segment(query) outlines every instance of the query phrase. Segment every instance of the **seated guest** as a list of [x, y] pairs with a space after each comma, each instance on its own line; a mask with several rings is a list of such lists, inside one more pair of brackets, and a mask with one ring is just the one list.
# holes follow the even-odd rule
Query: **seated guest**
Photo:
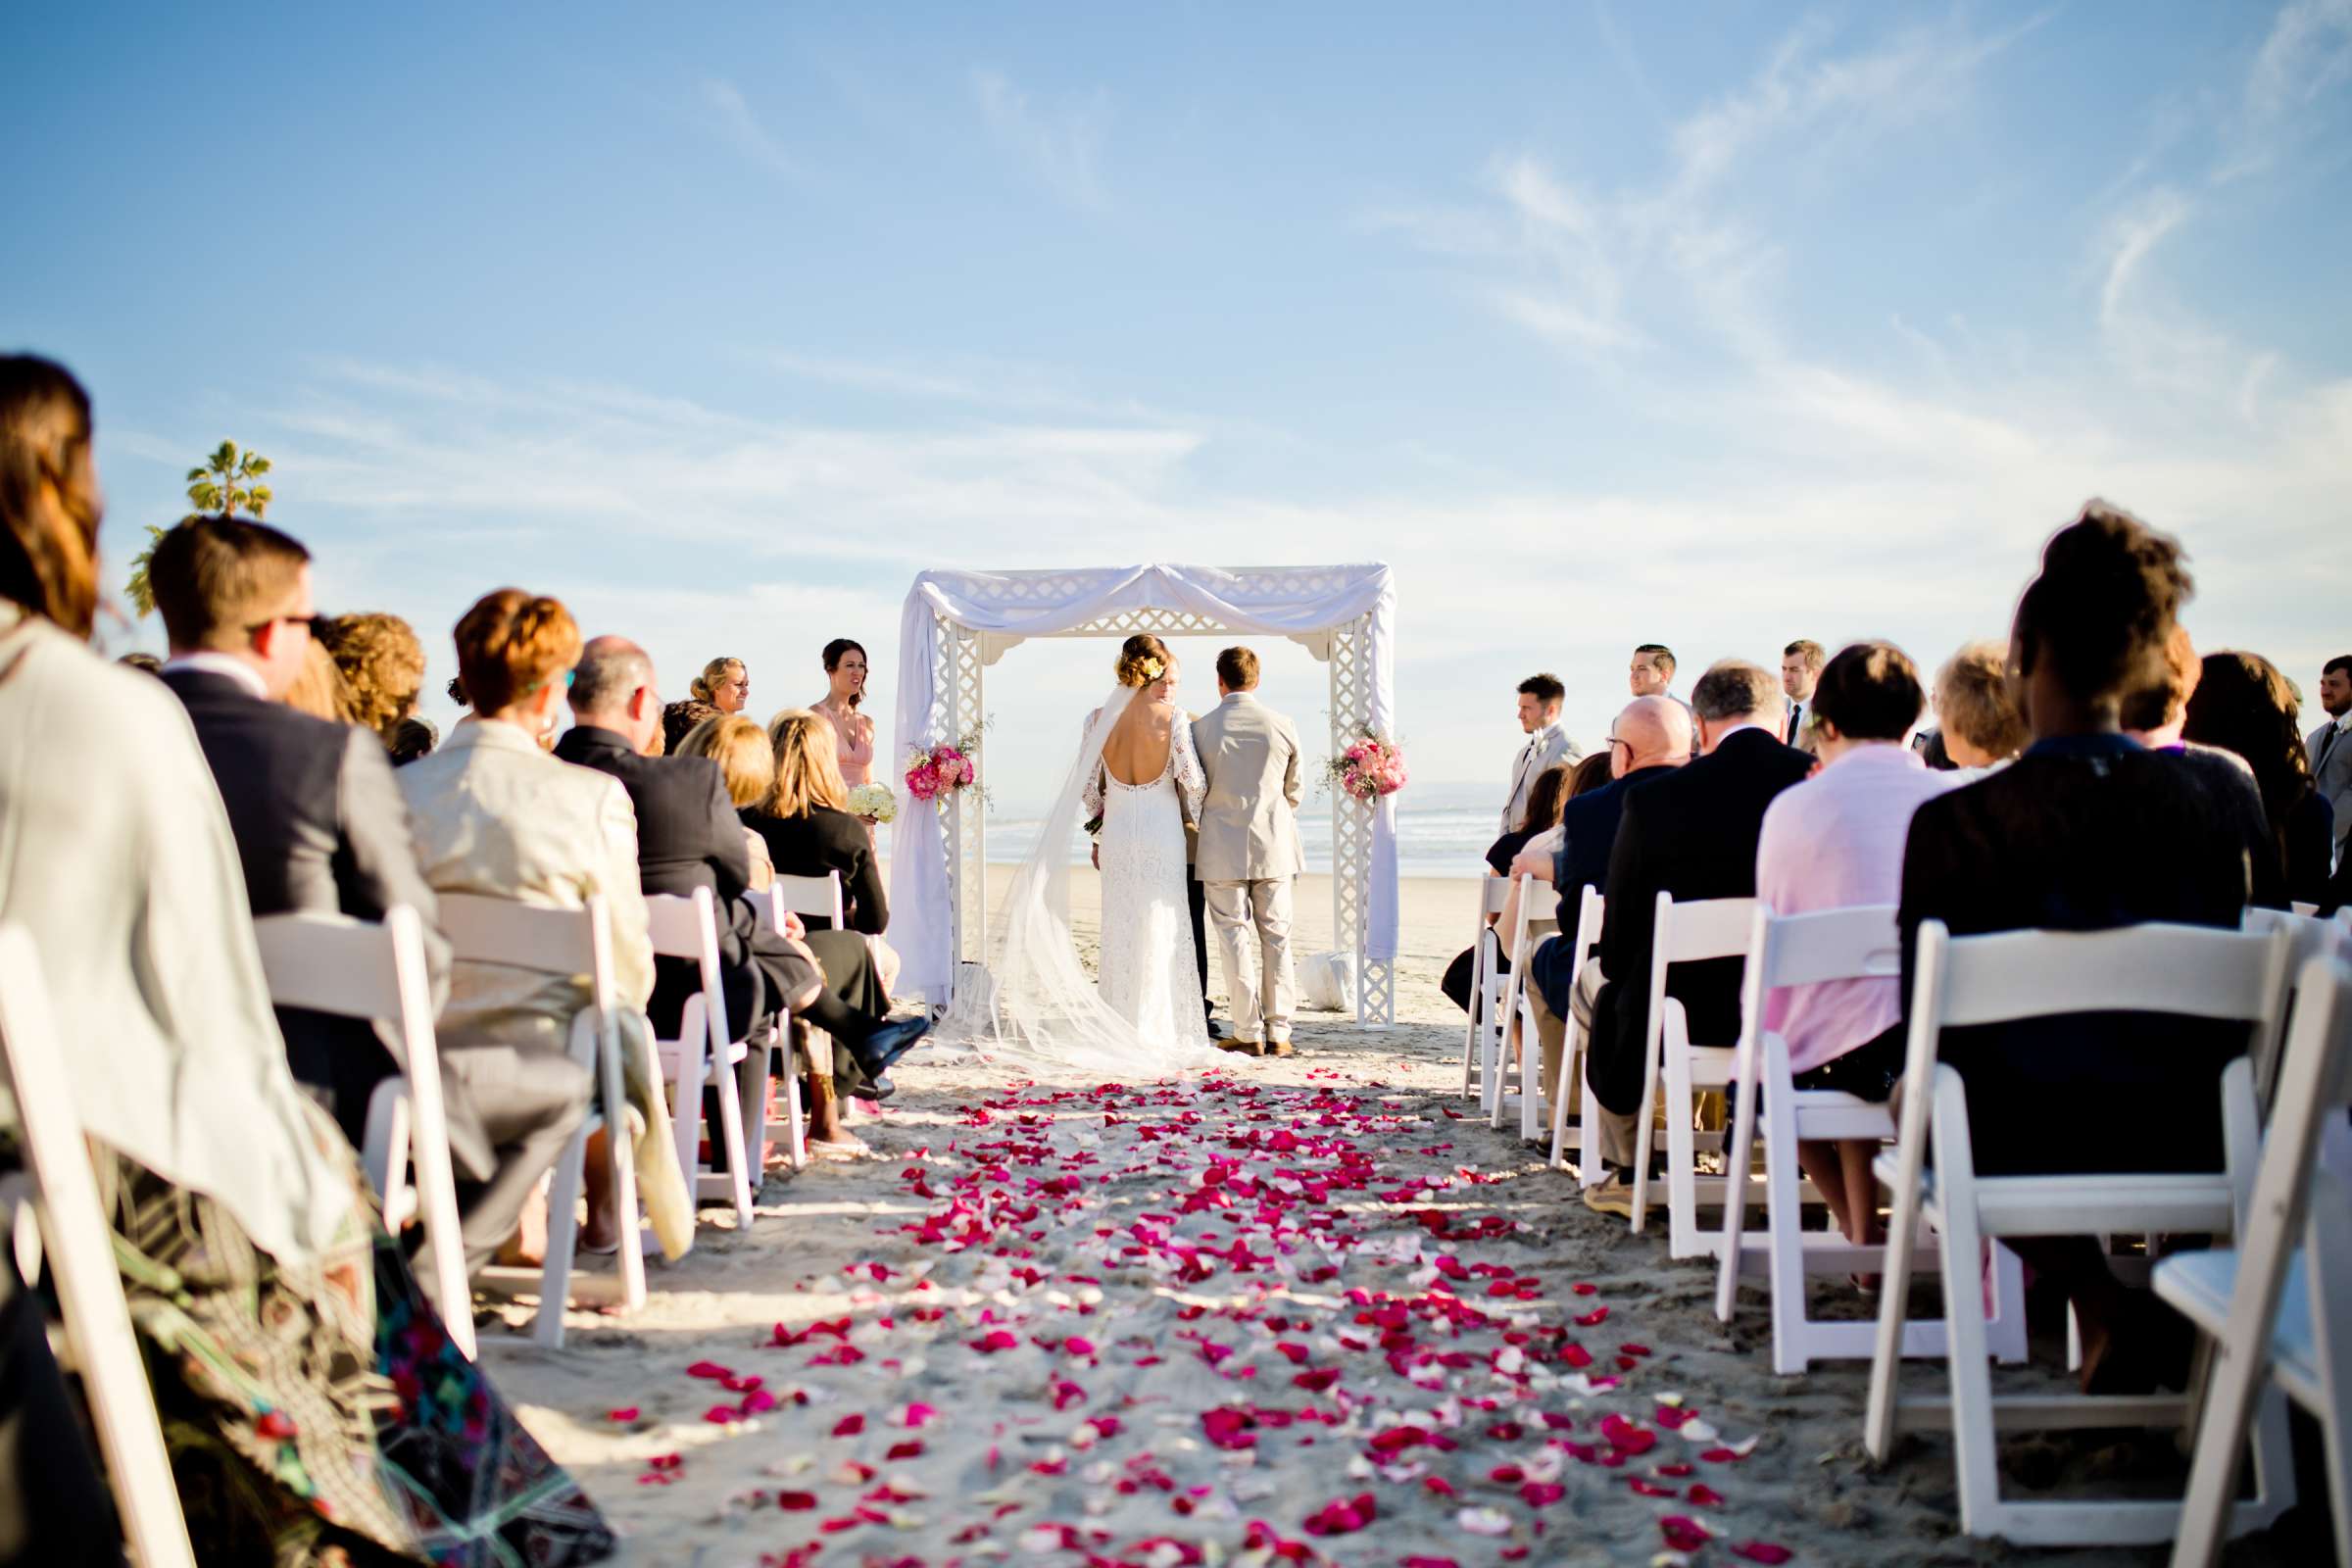
[[401, 725], [416, 712], [426, 662], [421, 645], [410, 623], [395, 615], [371, 612], [322, 618], [318, 628], [321, 639], [342, 677], [352, 722], [376, 733], [388, 748], [395, 743]]
[[723, 714], [741, 713], [748, 705], [749, 687], [748, 668], [741, 660], [722, 657], [710, 661], [690, 683], [690, 694], [695, 701], [710, 705]]
[[[639, 749], [660, 730], [661, 709], [650, 659], [639, 646], [608, 635], [587, 643], [575, 668], [569, 695], [576, 721], [556, 748], [560, 759], [617, 777], [635, 808], [637, 858], [643, 892], [690, 897], [698, 887], [713, 893], [719, 915], [720, 961], [733, 1039], [746, 1039], [788, 1008], [808, 1016], [850, 1052], [867, 1078], [879, 1078], [894, 1059], [928, 1031], [925, 1019], [881, 1022], [864, 945], [852, 933], [808, 933], [805, 945], [768, 930], [740, 899], [749, 887], [750, 868], [743, 830], [719, 768], [705, 758], [645, 758]], [[685, 999], [700, 988], [700, 973], [690, 959], [662, 959], [649, 1011], [662, 1034], [674, 1037]]]
[[[2024, 929], [2098, 930], [2148, 921], [2237, 927], [2250, 891], [2242, 837], [2190, 770], [2143, 749], [2120, 732], [2122, 698], [2156, 681], [2180, 607], [2192, 590], [2176, 542], [2097, 501], [2051, 540], [2017, 609], [2012, 645], [2034, 745], [2014, 764], [1921, 805], [1907, 839], [1900, 908], [1907, 1006], [1913, 947], [1922, 921], [1939, 919], [1956, 936]], [[1966, 1079], [1975, 1168], [1985, 1175], [2219, 1169], [2222, 1152], [2216, 1078], [2248, 1045], [2245, 1029], [2206, 1020], [2121, 1013], [2071, 1015], [1943, 1031], [1939, 1055]], [[2073, 1299], [2083, 1342], [2082, 1382], [2095, 1393], [2144, 1389], [2185, 1365], [2184, 1320], [2118, 1281], [2092, 1237], [2010, 1238], [2008, 1245]]]
[[727, 715], [710, 704], [700, 700], [691, 699], [668, 704], [662, 710], [662, 727], [666, 751], [674, 754], [688, 733], [707, 720]]
[[[0, 358], [0, 921], [28, 935], [49, 993], [67, 1086], [88, 1136], [131, 1328], [168, 1428], [180, 1507], [204, 1563], [444, 1563], [455, 1541], [488, 1560], [572, 1565], [609, 1558], [615, 1543], [590, 1503], [521, 1427], [478, 1367], [457, 1352], [394, 1245], [380, 1233], [351, 1149], [292, 1080], [255, 948], [237, 845], [182, 705], [157, 680], [105, 662], [85, 646], [96, 611], [99, 504], [87, 396], [65, 370], [43, 360]], [[0, 1527], [27, 1563], [121, 1562], [102, 1487], [72, 1470], [80, 1423], [23, 1377], [17, 1351], [47, 1353], [38, 1327], [0, 1352], [0, 1429], [38, 1441], [1, 1453]], [[304, 634], [280, 623], [269, 639], [288, 666]]]
[[[435, 926], [437, 901], [418, 870], [405, 805], [380, 742], [368, 730], [318, 719], [277, 701], [304, 667], [314, 620], [309, 552], [273, 526], [243, 518], [198, 515], [164, 534], [152, 554], [148, 576], [172, 654], [162, 678], [185, 708], [228, 812], [252, 913], [324, 912], [377, 922], [397, 904], [413, 907], [423, 923], [427, 961], [436, 993], [446, 994], [449, 949]], [[300, 1009], [280, 1009], [278, 1016], [295, 1081], [312, 1088], [355, 1147], [364, 1144], [369, 1100], [379, 1080], [397, 1072], [398, 1038], [367, 1022]], [[488, 1181], [496, 1163], [465, 1092], [453, 1082], [446, 1093], [452, 1152], [461, 1174], [475, 1182]], [[485, 1220], [512, 1229], [516, 1216], [511, 1212]]]
[[812, 710], [786, 710], [773, 716], [767, 729], [775, 760], [775, 784], [766, 803], [743, 813], [743, 820], [766, 841], [776, 872], [783, 875], [821, 877], [833, 871], [840, 874], [847, 923], [852, 930], [878, 937], [888, 928], [887, 898], [872, 842], [860, 821], [846, 809], [847, 792], [840, 775], [834, 725]]
[[[706, 758], [718, 763], [731, 804], [737, 811], [760, 805], [773, 791], [775, 770], [772, 747], [760, 724], [746, 715], [714, 715], [689, 729], [671, 748], [671, 755]], [[735, 822], [744, 839], [750, 861], [750, 886], [753, 891], [766, 891], [773, 882], [773, 867], [764, 839], [738, 816]]]
[[[1500, 817], [1500, 828], [1505, 835], [1525, 829], [1529, 822], [1533, 781], [1551, 766], [1578, 761], [1581, 755], [1558, 722], [1565, 688], [1555, 675], [1540, 672], [1519, 683], [1517, 718], [1527, 739], [1514, 765], [1511, 785]], [[1538, 832], [1550, 823], [1537, 821]]]
[[2284, 874], [2251, 767], [2234, 752], [2182, 739], [2188, 701], [2200, 681], [2202, 666], [2186, 629], [2177, 625], [2165, 648], [2160, 680], [2125, 697], [2119, 712], [2124, 732], [2148, 750], [2177, 757], [2216, 795], [2216, 806], [2238, 824], [2248, 850], [2253, 905], [2284, 910], [2288, 906]]
[[[1547, 1099], [1553, 1092], [1564, 1049], [1564, 1019], [1570, 1016], [1578, 977], [1570, 971], [1583, 887], [1605, 888], [1609, 864], [1625, 804], [1633, 793], [1680, 768], [1689, 759], [1692, 738], [1690, 710], [1670, 697], [1641, 696], [1622, 710], [1613, 722], [1604, 757], [1615, 778], [1599, 789], [1579, 793], [1564, 804], [1556, 841], [1531, 840], [1511, 868], [1511, 875], [1531, 874], [1553, 883], [1559, 895], [1555, 912], [1562, 933], [1540, 944], [1530, 957], [1529, 990], [1538, 1026], [1541, 1091]], [[1598, 988], [1598, 955], [1590, 963], [1589, 988]]]
[[[1903, 845], [1919, 805], [1966, 782], [1954, 773], [1932, 770], [1904, 742], [1924, 708], [1924, 694], [1913, 662], [1890, 643], [1848, 646], [1826, 663], [1814, 688], [1811, 723], [1822, 771], [1774, 798], [1764, 813], [1757, 851], [1756, 897], [1779, 916], [1899, 902]], [[1897, 981], [1889, 977], [1832, 981], [1774, 990], [1765, 997], [1762, 1026], [1787, 1041], [1795, 1088], [1843, 1090], [1874, 1102], [1886, 1102], [1902, 1067], [1906, 1041], [1892, 1026], [1902, 1010]], [[1868, 1246], [1883, 1241], [1871, 1166], [1878, 1141], [1800, 1142], [1796, 1156], [1849, 1240]]]
[[[1487, 853], [1488, 876], [1503, 877], [1522, 846], [1540, 833], [1555, 825], [1575, 767], [1562, 761], [1542, 769], [1525, 791], [1523, 825], [1500, 835]], [[1471, 1006], [1470, 986], [1476, 949], [1466, 949], [1451, 962], [1441, 981], [1441, 992], [1466, 1010]], [[1506, 936], [1516, 921], [1502, 924]], [[1488, 925], [1497, 925], [1497, 917], [1489, 917]], [[1502, 959], [1507, 968], [1508, 954]]]
[[399, 723], [391, 739], [389, 753], [392, 765], [397, 768], [430, 754], [439, 744], [439, 730], [431, 720], [413, 714]]
[[2282, 871], [2287, 900], [2314, 903], [2323, 902], [2332, 866], [2335, 832], [2332, 808], [2316, 786], [2300, 728], [2297, 699], [2283, 674], [2268, 661], [2251, 653], [2222, 652], [2204, 658], [2199, 682], [2187, 701], [2182, 736], [2187, 742], [2219, 748], [2239, 757], [2252, 770], [2269, 828], [2271, 856]]
[[351, 722], [349, 696], [341, 675], [324, 647], [314, 639], [307, 642], [293, 679], [276, 700], [304, 714], [345, 725]]
[[[1621, 1172], [1631, 1167], [1645, 1076], [1649, 985], [1657, 894], [1666, 891], [1682, 902], [1751, 897], [1755, 890], [1756, 848], [1765, 809], [1779, 794], [1808, 776], [1815, 760], [1780, 740], [1787, 705], [1777, 676], [1754, 663], [1725, 660], [1695, 682], [1691, 699], [1701, 757], [1630, 792], [1623, 801], [1608, 868], [1596, 982], [1581, 978], [1568, 999], [1589, 1030], [1591, 1056], [1587, 1079], [1600, 1107], [1598, 1158]], [[1684, 1003], [1693, 1043], [1729, 1046], [1740, 1032], [1740, 959], [1674, 964], [1666, 993]], [[1621, 1181], [1587, 1189], [1587, 1204], [1604, 1212], [1631, 1214], [1631, 1190]]]
[[[2026, 727], [2007, 674], [2008, 649], [2001, 643], [1985, 640], [1965, 645], [1943, 665], [1936, 680], [1934, 701], [1940, 727], [1936, 736], [1951, 768], [1978, 771], [2000, 765], [2015, 758], [2027, 743]], [[1937, 765], [1932, 745], [1930, 766]]]
[[[694, 1222], [658, 1087], [645, 1081], [641, 1016], [654, 983], [653, 956], [638, 874], [636, 819], [628, 795], [616, 781], [546, 756], [568, 674], [581, 651], [580, 634], [562, 603], [509, 588], [490, 593], [472, 606], [455, 627], [456, 654], [473, 711], [433, 754], [398, 771], [425, 877], [437, 893], [484, 896], [551, 908], [577, 909], [600, 894], [608, 908], [630, 1105], [644, 1118], [635, 1138], [638, 1193], [666, 1256], [682, 1255]], [[466, 1087], [500, 1155], [497, 1203], [516, 1209], [553, 1163], [590, 1105], [594, 1077], [567, 1054], [573, 1017], [591, 1001], [585, 976], [545, 974], [460, 959], [438, 1029], [442, 1063]], [[601, 1251], [637, 1239], [616, 1236], [608, 1159], [589, 1159], [590, 1222], [581, 1245]], [[468, 1266], [477, 1266], [506, 1238], [467, 1228]]]

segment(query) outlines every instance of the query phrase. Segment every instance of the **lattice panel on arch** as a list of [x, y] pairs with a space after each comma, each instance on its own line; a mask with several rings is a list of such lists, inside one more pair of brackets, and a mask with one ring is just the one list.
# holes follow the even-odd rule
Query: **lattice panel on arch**
[[1041, 634], [1048, 637], [1062, 638], [1103, 637], [1143, 633], [1169, 636], [1220, 634], [1232, 628], [1217, 618], [1180, 610], [1145, 608], [1124, 611], [1064, 631]]

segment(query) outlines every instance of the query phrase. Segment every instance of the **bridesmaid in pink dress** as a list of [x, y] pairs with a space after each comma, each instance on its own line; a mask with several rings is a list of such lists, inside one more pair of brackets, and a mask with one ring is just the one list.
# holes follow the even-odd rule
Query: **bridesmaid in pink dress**
[[[837, 733], [840, 772], [845, 785], [853, 788], [871, 781], [871, 767], [875, 752], [875, 728], [872, 719], [859, 711], [868, 672], [867, 657], [861, 645], [849, 639], [837, 639], [825, 645], [821, 658], [830, 682], [827, 697], [813, 705], [814, 710], [828, 717]], [[870, 837], [876, 826], [872, 818], [863, 818]]]

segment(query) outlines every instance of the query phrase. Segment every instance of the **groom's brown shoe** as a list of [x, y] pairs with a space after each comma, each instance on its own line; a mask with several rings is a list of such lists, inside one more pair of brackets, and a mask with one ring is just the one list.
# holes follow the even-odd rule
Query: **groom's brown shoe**
[[1288, 1038], [1269, 1040], [1267, 1054], [1276, 1057], [1288, 1057], [1294, 1054], [1293, 1044]]
[[1222, 1051], [1257, 1057], [1263, 1054], [1263, 1049], [1260, 1042], [1252, 1040], [1229, 1039], [1216, 1042], [1217, 1048]]

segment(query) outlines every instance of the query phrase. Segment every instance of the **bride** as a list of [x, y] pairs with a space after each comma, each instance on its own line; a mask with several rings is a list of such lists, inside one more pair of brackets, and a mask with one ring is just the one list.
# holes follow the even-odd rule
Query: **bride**
[[[992, 1017], [983, 1028], [992, 1050], [1046, 1066], [1143, 1075], [1215, 1064], [1221, 1059], [1208, 1044], [1187, 909], [1185, 822], [1198, 811], [1205, 781], [1184, 711], [1173, 701], [1178, 666], [1156, 636], [1127, 638], [1116, 662], [1117, 687], [1086, 720], [1083, 743], [1037, 846], [1014, 879], [1004, 917], [1005, 945], [994, 979]], [[1100, 982], [1087, 979], [1069, 919], [1070, 844], [1080, 822], [1100, 818], [1101, 920]]]

